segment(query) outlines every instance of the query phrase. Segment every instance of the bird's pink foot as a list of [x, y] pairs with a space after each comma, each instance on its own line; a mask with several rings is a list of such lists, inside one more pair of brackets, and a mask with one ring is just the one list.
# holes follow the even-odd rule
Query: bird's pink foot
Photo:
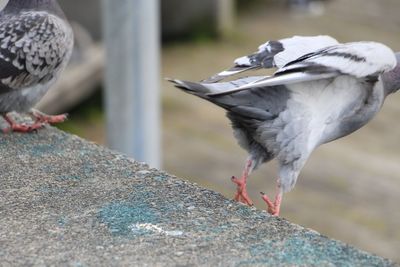
[[280, 208], [282, 200], [282, 193], [280, 192], [278, 192], [276, 196], [274, 201], [271, 201], [270, 199], [265, 193], [261, 192], [262, 198], [266, 203], [267, 205], [267, 212], [274, 216], [279, 216], [280, 212]]
[[5, 120], [9, 125], [10, 126], [2, 131], [5, 133], [7, 133], [11, 131], [14, 132], [28, 133], [31, 132], [38, 130], [42, 128], [47, 124], [50, 124], [63, 122], [67, 119], [67, 115], [65, 114], [53, 116], [47, 115], [37, 111], [33, 111], [29, 114], [35, 118], [34, 123], [20, 123], [16, 122], [9, 114], [2, 115]]
[[23, 123], [19, 123], [14, 120], [7, 114], [5, 115], [3, 115], [3, 117], [9, 125], [10, 126], [2, 131], [5, 133], [7, 133], [11, 131], [16, 132], [20, 132], [25, 133], [34, 131], [39, 129], [43, 127], [45, 125], [44, 124], [39, 122], [35, 122], [31, 124]]
[[253, 205], [253, 202], [249, 197], [247, 193], [246, 179], [247, 178], [243, 177], [239, 179], [234, 176], [232, 176], [231, 181], [237, 185], [237, 191], [234, 198], [235, 200], [251, 206]]
[[30, 114], [35, 118], [35, 123], [39, 123], [37, 122], [51, 124], [60, 123], [64, 122], [67, 118], [68, 117], [67, 114], [55, 115], [48, 115], [38, 111], [37, 110], [33, 110]]

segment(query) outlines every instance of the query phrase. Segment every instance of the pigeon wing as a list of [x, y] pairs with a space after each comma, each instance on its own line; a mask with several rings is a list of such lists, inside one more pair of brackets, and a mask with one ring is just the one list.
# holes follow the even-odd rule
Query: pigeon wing
[[13, 15], [3, 15], [0, 21], [0, 94], [8, 92], [12, 90], [33, 86], [39, 83], [51, 80], [57, 69], [61, 67], [70, 52], [72, 46], [72, 42], [68, 35], [70, 31], [67, 25], [59, 18], [46, 12], [25, 12], [17, 16]]
[[277, 71], [273, 76], [259, 79], [237, 88], [227, 91], [211, 94], [209, 95], [215, 95], [228, 94], [252, 88], [262, 87], [266, 88], [270, 86], [303, 82], [336, 77], [340, 75], [349, 75], [361, 79], [370, 79], [375, 80], [382, 73], [392, 70], [396, 65], [396, 58], [394, 52], [389, 48], [382, 44], [374, 42], [356, 42], [336, 45], [310, 53], [288, 63], [282, 68]]
[[212, 83], [217, 82], [227, 77], [231, 76], [250, 70], [265, 68], [267, 69], [276, 67], [281, 68], [289, 62], [294, 60], [304, 55], [326, 47], [338, 44], [338, 42], [333, 38], [329, 36], [294, 36], [294, 37], [282, 39], [277, 41], [269, 41], [259, 47], [258, 51], [250, 55], [236, 59], [232, 68], [223, 71], [209, 78], [201, 81], [205, 83]]

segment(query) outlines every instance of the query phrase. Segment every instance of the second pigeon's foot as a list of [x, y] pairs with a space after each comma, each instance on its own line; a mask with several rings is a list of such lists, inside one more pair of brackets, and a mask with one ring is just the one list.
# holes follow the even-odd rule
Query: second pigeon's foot
[[234, 198], [237, 201], [241, 202], [250, 206], [253, 206], [253, 202], [249, 197], [247, 191], [246, 181], [245, 177], [243, 177], [239, 179], [234, 176], [232, 176], [231, 181], [237, 185], [237, 191]]
[[270, 199], [265, 193], [261, 192], [262, 198], [266, 203], [267, 205], [267, 212], [274, 216], [279, 216], [280, 212], [280, 208], [282, 200], [282, 192], [279, 190], [276, 196], [274, 201], [271, 201]]

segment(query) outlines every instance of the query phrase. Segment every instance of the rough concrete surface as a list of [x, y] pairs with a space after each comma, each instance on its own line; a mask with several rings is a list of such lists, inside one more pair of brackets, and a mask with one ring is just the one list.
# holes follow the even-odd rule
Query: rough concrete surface
[[218, 194], [149, 167], [119, 154], [49, 127], [32, 134], [0, 134], [0, 266], [223, 266], [396, 266], [393, 262], [364, 252], [340, 242], [327, 238], [315, 232], [290, 223], [284, 219], [272, 217], [266, 213], [234, 202]]

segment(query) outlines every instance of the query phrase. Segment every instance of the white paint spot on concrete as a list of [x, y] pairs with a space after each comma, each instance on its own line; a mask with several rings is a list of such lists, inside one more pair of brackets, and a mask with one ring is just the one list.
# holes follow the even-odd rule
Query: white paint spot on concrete
[[173, 230], [175, 231], [167, 231], [160, 227], [160, 226], [149, 223], [144, 223], [140, 224], [138, 223], [130, 226], [131, 231], [134, 233], [139, 233], [145, 231], [159, 234], [163, 234], [169, 236], [179, 236], [183, 235], [183, 231]]
[[169, 236], [179, 236], [183, 235], [183, 232], [181, 231], [165, 231], [165, 234]]

